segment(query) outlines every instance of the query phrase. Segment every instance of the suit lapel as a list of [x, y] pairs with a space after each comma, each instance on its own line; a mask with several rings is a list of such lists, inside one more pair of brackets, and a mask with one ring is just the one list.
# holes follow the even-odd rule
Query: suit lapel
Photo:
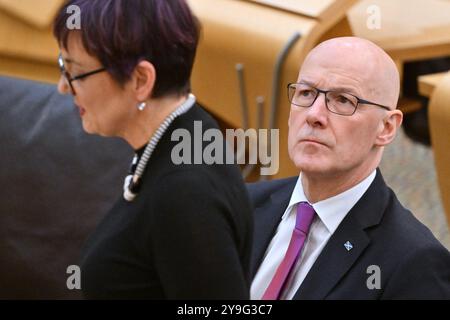
[[290, 179], [287, 184], [278, 190], [270, 196], [270, 200], [266, 202], [263, 206], [256, 208], [254, 212], [255, 214], [254, 237], [252, 255], [252, 278], [254, 277], [263, 259], [266, 250], [275, 233], [277, 227], [288, 204], [297, 180], [295, 179]]
[[[336, 284], [347, 272], [368, 245], [370, 241], [365, 232], [355, 225], [354, 219], [348, 219], [344, 220], [331, 238], [307, 275], [300, 288], [295, 295], [293, 299], [324, 299], [326, 296]], [[354, 248], [348, 251], [344, 246], [348, 240]]]
[[[348, 271], [369, 244], [370, 239], [364, 229], [379, 224], [387, 205], [389, 196], [388, 189], [384, 182], [380, 172], [377, 170], [376, 176], [370, 187], [363, 196], [349, 212], [330, 239], [307, 275], [301, 286], [295, 295], [293, 299], [324, 299], [340, 280]], [[344, 245], [347, 241], [352, 244], [353, 248], [348, 251]]]

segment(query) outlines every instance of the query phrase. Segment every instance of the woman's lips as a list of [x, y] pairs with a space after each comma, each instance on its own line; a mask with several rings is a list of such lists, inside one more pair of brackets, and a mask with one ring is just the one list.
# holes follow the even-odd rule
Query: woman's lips
[[75, 104], [75, 105], [77, 108], [81, 117], [85, 114], [86, 110], [82, 107], [78, 105]]

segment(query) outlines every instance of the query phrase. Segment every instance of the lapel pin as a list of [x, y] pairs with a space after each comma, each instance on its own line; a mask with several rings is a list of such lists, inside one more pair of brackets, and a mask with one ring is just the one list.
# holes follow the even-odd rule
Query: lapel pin
[[353, 246], [348, 240], [344, 245], [344, 247], [348, 250], [346, 251], [350, 251], [353, 247]]

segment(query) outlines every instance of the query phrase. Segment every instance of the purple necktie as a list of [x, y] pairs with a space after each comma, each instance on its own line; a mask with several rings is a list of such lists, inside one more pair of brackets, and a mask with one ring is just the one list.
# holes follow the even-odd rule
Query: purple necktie
[[312, 206], [306, 202], [300, 202], [297, 206], [296, 224], [292, 234], [290, 242], [283, 260], [278, 267], [274, 276], [271, 281], [262, 298], [262, 300], [278, 300], [281, 293], [291, 271], [300, 254], [315, 214], [315, 212]]

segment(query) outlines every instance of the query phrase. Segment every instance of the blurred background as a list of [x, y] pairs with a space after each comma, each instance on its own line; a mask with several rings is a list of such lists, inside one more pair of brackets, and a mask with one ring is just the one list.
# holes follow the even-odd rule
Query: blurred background
[[[450, 248], [450, 96], [450, 0], [187, 0], [202, 25], [202, 34], [192, 77], [192, 89], [199, 102], [218, 119], [223, 128], [277, 128], [280, 134], [279, 172], [272, 177], [259, 177], [258, 165], [241, 167], [247, 181], [285, 177], [299, 174], [290, 162], [287, 152], [287, 121], [289, 109], [285, 85], [296, 80], [299, 68], [307, 53], [318, 43], [332, 37], [353, 35], [369, 39], [383, 48], [395, 61], [401, 74], [402, 90], [398, 105], [405, 115], [403, 125], [394, 143], [387, 148], [381, 166], [383, 175], [404, 206], [410, 209], [446, 247]], [[76, 256], [86, 236], [118, 193], [132, 152], [122, 142], [113, 140], [106, 144], [84, 134], [69, 97], [59, 97], [55, 87], [60, 75], [57, 60], [59, 49], [51, 31], [53, 18], [64, 0], [0, 0], [0, 149], [3, 158], [0, 162], [0, 181], [3, 186], [14, 185], [0, 197], [0, 298], [78, 298], [80, 293], [67, 291], [65, 266], [76, 262]], [[103, 174], [104, 185], [94, 187], [89, 182], [100, 164], [112, 169]], [[61, 176], [61, 186], [49, 183], [48, 176]], [[64, 183], [68, 178], [80, 188], [72, 190]]]

